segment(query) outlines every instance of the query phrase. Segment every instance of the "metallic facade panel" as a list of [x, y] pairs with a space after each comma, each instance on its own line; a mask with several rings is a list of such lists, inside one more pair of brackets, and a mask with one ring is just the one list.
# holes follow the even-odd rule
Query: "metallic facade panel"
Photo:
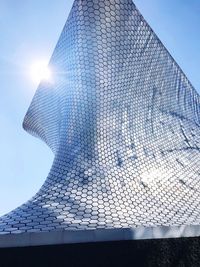
[[200, 171], [199, 167], [200, 153], [200, 113], [199, 96], [182, 71], [141, 15], [131, 0], [75, 0], [74, 5], [57, 44], [49, 64], [53, 71], [53, 83], [41, 82], [24, 119], [24, 129], [45, 141], [55, 154], [53, 165], [45, 182], [37, 194], [25, 204], [6, 215], [0, 218], [0, 234], [52, 231], [57, 230], [81, 230], [148, 227], [167, 227], [187, 225], [200, 225]]

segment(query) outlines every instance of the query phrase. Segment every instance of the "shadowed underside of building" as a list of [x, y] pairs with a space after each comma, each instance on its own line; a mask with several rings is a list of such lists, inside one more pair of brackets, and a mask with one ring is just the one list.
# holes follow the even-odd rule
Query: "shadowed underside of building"
[[[200, 113], [199, 96], [177, 64], [141, 15], [131, 0], [76, 0], [51, 58], [49, 65], [53, 72], [53, 82], [41, 82], [24, 119], [24, 128], [33, 135], [42, 139], [54, 152], [55, 158], [47, 179], [37, 194], [25, 204], [0, 218], [0, 247], [47, 245], [71, 243], [143, 239], [151, 239], [147, 241], [137, 241], [145, 244], [154, 243], [152, 239], [159, 238], [199, 236], [200, 210], [200, 171], [199, 167], [200, 151]], [[170, 242], [187, 242], [199, 239], [182, 239]], [[157, 242], [168, 242], [163, 239]]]
[[106, 267], [111, 266], [118, 267], [140, 267], [145, 266], [154, 267], [158, 266], [163, 267], [167, 267], [171, 266], [176, 267], [199, 267], [200, 257], [200, 238], [178, 238], [176, 239], [166, 239], [150, 240], [128, 241], [107, 242], [95, 243], [73, 244], [60, 245], [28, 247], [18, 248], [0, 249], [0, 266], [3, 267], [11, 266], [30, 267], [49, 267], [62, 266], [69, 267], [67, 266], [80, 267]]

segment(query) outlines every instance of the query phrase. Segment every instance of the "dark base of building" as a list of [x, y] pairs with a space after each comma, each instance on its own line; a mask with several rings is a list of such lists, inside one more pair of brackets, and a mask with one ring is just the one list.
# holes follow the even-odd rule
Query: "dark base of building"
[[132, 266], [150, 266], [154, 267], [156, 266], [167, 267], [171, 266], [178, 267], [189, 266], [187, 267], [200, 266], [200, 237], [194, 237], [190, 238], [163, 239], [151, 240], [123, 241], [92, 243], [72, 244], [31, 247], [11, 248], [0, 248], [0, 267], [15, 266], [26, 267], [65, 266], [73, 267], [80, 266], [95, 267], [118, 266], [123, 267]]

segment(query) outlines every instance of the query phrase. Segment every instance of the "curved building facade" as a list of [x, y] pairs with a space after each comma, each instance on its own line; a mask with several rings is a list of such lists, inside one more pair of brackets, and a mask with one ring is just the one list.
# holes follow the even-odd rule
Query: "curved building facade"
[[180, 68], [144, 19], [131, 0], [76, 0], [51, 58], [49, 65], [53, 72], [53, 82], [41, 82], [25, 117], [23, 127], [31, 134], [42, 139], [54, 152], [55, 158], [48, 176], [42, 187], [36, 195], [26, 203], [8, 214], [0, 218], [0, 234], [33, 233], [85, 230], [122, 229], [142, 229], [143, 234], [150, 229], [169, 229], [179, 229], [179, 234], [186, 229], [190, 229], [188, 236], [195, 229], [195, 235], [199, 235], [200, 231], [197, 227], [200, 222], [200, 170], [199, 166], [200, 156], [200, 100], [199, 96]]

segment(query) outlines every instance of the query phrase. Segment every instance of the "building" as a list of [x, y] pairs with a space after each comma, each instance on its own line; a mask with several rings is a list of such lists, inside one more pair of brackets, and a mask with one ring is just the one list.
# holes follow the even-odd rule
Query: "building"
[[186, 237], [195, 237], [200, 235], [200, 208], [199, 204], [200, 194], [200, 170], [198, 165], [200, 158], [200, 100], [199, 96], [180, 68], [144, 19], [131, 0], [76, 0], [60, 37], [49, 64], [54, 74], [54, 83], [42, 82], [39, 87], [26, 114], [23, 125], [26, 131], [41, 139], [51, 148], [55, 155], [53, 165], [45, 182], [37, 194], [25, 204], [6, 215], [0, 218], [0, 247], [13, 247], [113, 241], [117, 241]]

